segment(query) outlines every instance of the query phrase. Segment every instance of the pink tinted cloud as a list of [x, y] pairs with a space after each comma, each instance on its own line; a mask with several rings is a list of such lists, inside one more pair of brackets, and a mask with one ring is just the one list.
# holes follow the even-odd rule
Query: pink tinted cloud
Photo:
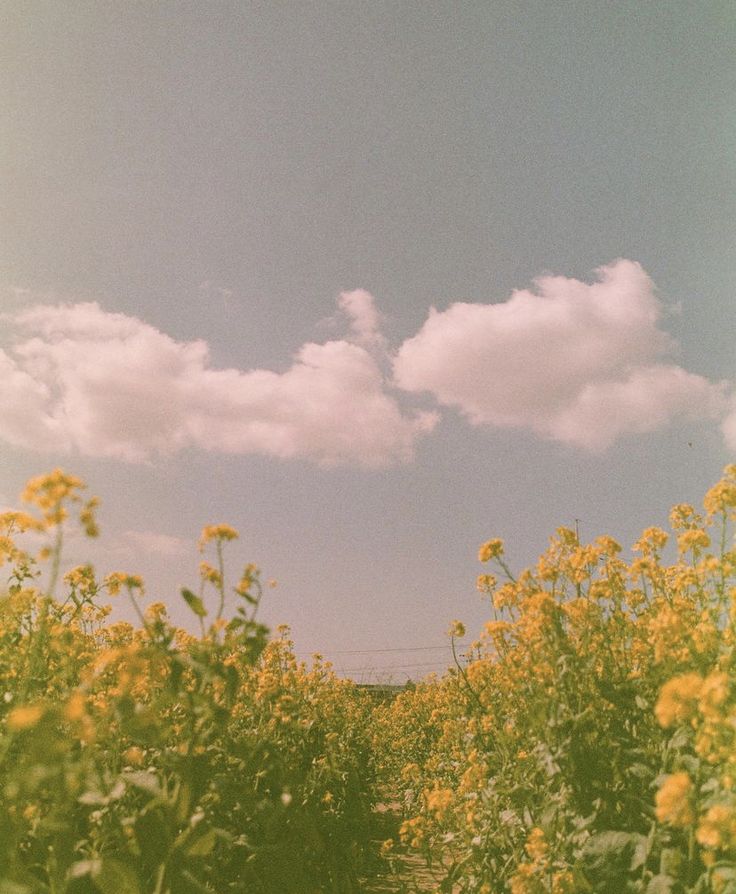
[[731, 401], [730, 408], [722, 423], [722, 430], [727, 447], [736, 453], [736, 398]]
[[374, 296], [362, 288], [350, 291], [345, 291], [340, 294], [338, 301], [338, 307], [348, 318], [354, 339], [359, 344], [367, 346], [381, 346], [385, 343], [381, 331], [382, 318], [376, 307]]
[[528, 428], [540, 436], [595, 450], [603, 450], [623, 435], [651, 431], [666, 425], [676, 418], [715, 418], [724, 412], [724, 387], [662, 360], [677, 344], [660, 326], [661, 306], [649, 277], [638, 263], [621, 260], [597, 270], [598, 280], [590, 284], [562, 276], [547, 276], [536, 279], [536, 290], [515, 291], [506, 302], [495, 304], [455, 303], [442, 313], [433, 309], [419, 333], [403, 343], [393, 363], [396, 385], [410, 392], [430, 392], [440, 404], [457, 408], [475, 425]]
[[[104, 312], [95, 302], [74, 305], [38, 306], [16, 315], [13, 321], [20, 335], [0, 358], [4, 384], [0, 407], [0, 438], [30, 449], [75, 450], [85, 455], [113, 457], [136, 462], [192, 446], [216, 452], [265, 454], [284, 458], [303, 457], [323, 465], [351, 463], [375, 467], [411, 459], [416, 439], [431, 429], [437, 418], [431, 413], [405, 414], [388, 390], [381, 370], [365, 347], [343, 340], [304, 345], [284, 374], [265, 370], [216, 369], [210, 363], [205, 341], [178, 342], [137, 318]], [[368, 325], [367, 306], [363, 301], [355, 314]]]

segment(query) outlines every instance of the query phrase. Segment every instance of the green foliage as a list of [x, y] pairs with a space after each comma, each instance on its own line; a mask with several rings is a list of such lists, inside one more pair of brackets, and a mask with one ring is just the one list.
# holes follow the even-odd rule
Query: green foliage
[[[238, 603], [232, 622], [222, 617], [225, 603], [223, 544], [238, 535], [229, 525], [205, 528], [200, 546], [216, 550], [217, 568], [203, 562], [200, 595], [184, 589], [181, 595], [201, 625], [198, 637], [172, 626], [161, 602], [142, 608], [143, 581], [120, 571], [98, 583], [90, 566], [80, 566], [65, 575], [65, 596], [54, 598], [64, 520], [83, 483], [58, 471], [29, 485], [27, 496], [42, 518], [12, 513], [0, 516], [0, 560], [10, 564], [8, 592], [0, 600], [0, 852], [0, 891], [6, 894], [198, 894], [205, 892], [355, 892], [367, 852], [373, 776], [368, 760], [369, 703], [350, 682], [340, 681], [319, 661], [310, 669], [295, 660], [286, 632], [272, 642], [256, 616], [262, 593], [258, 568], [248, 564], [234, 592]], [[127, 592], [141, 624], [109, 623], [99, 596]], [[31, 529], [48, 532], [52, 546], [38, 559], [19, 549], [18, 536]], [[36, 587], [44, 554], [51, 562], [47, 591]], [[207, 590], [214, 595], [214, 620], [208, 625]], [[86, 523], [95, 530], [88, 503]]]

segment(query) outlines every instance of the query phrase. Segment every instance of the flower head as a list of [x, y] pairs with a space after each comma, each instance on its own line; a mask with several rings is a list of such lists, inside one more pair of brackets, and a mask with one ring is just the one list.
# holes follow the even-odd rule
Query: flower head
[[222, 523], [220, 524], [205, 526], [202, 530], [199, 540], [199, 548], [202, 552], [207, 544], [213, 540], [220, 542], [233, 540], [239, 538], [238, 530], [227, 524]]
[[656, 795], [655, 800], [655, 810], [658, 821], [677, 827], [686, 827], [693, 822], [694, 816], [691, 804], [691, 797], [693, 789], [692, 781], [686, 772], [677, 772], [668, 776]]
[[479, 549], [478, 558], [480, 562], [484, 563], [489, 561], [494, 558], [497, 558], [503, 555], [504, 549], [503, 540], [496, 538], [488, 541], [481, 545]]

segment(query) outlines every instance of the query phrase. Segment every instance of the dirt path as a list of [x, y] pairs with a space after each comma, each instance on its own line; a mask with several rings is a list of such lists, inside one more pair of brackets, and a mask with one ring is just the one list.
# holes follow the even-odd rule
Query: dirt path
[[[434, 894], [438, 889], [441, 878], [432, 873], [421, 856], [407, 851], [397, 844], [391, 861], [392, 865], [383, 867], [376, 876], [364, 880], [362, 889], [365, 894]], [[402, 819], [400, 802], [387, 800], [375, 807], [373, 836], [376, 850], [380, 847], [381, 842], [389, 838], [398, 840], [398, 830]]]

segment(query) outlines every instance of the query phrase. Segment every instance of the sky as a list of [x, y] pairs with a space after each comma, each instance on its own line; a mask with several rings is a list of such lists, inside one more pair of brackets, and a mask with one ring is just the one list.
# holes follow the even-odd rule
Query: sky
[[355, 679], [406, 679], [448, 666], [448, 623], [459, 617], [474, 636], [490, 612], [475, 588], [478, 544], [500, 536], [516, 569], [534, 562], [557, 526], [578, 524], [583, 540], [610, 533], [628, 547], [648, 524], [664, 524], [671, 504], [698, 501], [736, 454], [736, 312], [734, 242], [736, 215], [736, 15], [730, 2], [568, 0], [459, 2], [298, 2], [16, 3], [0, 2], [0, 505], [13, 506], [26, 479], [59, 466], [84, 478], [101, 500], [99, 541], [68, 540], [67, 565], [90, 560], [101, 575], [120, 568], [145, 576], [148, 599], [166, 602], [176, 623], [189, 623], [179, 588], [197, 586], [200, 527], [226, 521], [241, 533], [226, 549], [232, 583], [250, 560], [279, 585], [266, 591], [261, 615], [268, 624], [289, 623], [300, 656], [319, 651]]

